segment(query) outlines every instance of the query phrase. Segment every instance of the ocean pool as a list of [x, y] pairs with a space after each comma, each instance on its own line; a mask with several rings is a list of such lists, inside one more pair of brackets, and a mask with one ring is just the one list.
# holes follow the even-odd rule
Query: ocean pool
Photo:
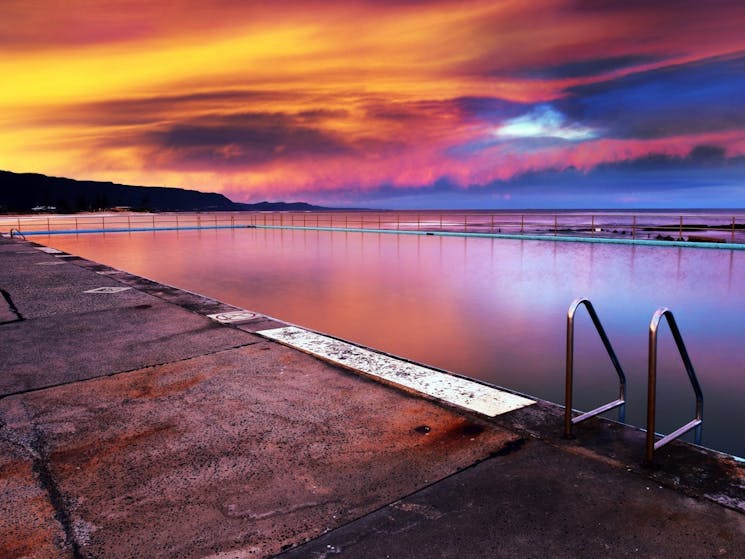
[[[674, 311], [705, 396], [703, 445], [745, 457], [745, 407], [741, 405], [745, 380], [745, 251], [500, 239], [250, 228], [246, 229], [170, 231], [42, 236], [34, 240], [108, 265], [387, 352], [562, 404], [563, 400], [567, 308], [580, 295], [592, 300], [628, 378], [627, 424], [645, 426], [648, 324], [655, 310], [663, 305]], [[587, 410], [616, 397], [617, 387], [614, 370], [585, 311], [579, 310], [575, 338], [575, 408]], [[693, 418], [694, 396], [666, 324], [660, 330], [657, 430], [665, 434]]]

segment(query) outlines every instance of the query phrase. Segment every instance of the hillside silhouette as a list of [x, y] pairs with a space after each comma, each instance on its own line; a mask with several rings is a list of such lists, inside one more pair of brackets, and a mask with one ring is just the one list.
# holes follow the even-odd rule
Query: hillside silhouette
[[18, 173], [0, 170], [0, 212], [11, 213], [26, 213], [41, 209], [52, 209], [60, 213], [84, 212], [116, 208], [126, 208], [136, 211], [270, 211], [299, 211], [328, 209], [301, 202], [262, 202], [251, 204], [233, 202], [224, 195], [180, 188], [135, 186], [95, 181], [81, 181], [32, 173]]

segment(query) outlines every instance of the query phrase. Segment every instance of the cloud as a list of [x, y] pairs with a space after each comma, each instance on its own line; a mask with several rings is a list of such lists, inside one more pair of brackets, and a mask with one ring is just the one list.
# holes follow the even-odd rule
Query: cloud
[[535, 107], [527, 114], [507, 120], [493, 132], [496, 137], [505, 139], [546, 138], [552, 138], [570, 141], [580, 141], [587, 140], [597, 137], [597, 132], [591, 128], [575, 123], [569, 123], [564, 115], [549, 105], [543, 104]]
[[[85, 126], [117, 127], [122, 126], [157, 124], [165, 121], [184, 120], [200, 117], [207, 113], [217, 113], [219, 109], [254, 105], [264, 103], [302, 103], [303, 97], [298, 93], [290, 93], [273, 90], [227, 89], [216, 90], [118, 98], [86, 103], [68, 104], [62, 112], [56, 108], [45, 111], [39, 111], [29, 122], [36, 124], [56, 125], [65, 124]], [[324, 111], [314, 114], [310, 110], [304, 118], [319, 118]]]
[[[745, 156], [725, 157], [723, 149], [719, 146], [702, 145], [694, 147], [686, 156], [673, 156], [662, 153], [655, 153], [624, 161], [603, 164], [587, 171], [575, 168], [552, 168], [528, 171], [504, 180], [492, 180], [487, 183], [464, 188], [443, 176], [431, 184], [405, 187], [385, 185], [355, 193], [353, 197], [365, 206], [383, 208], [460, 208], [467, 209], [490, 208], [618, 208], [633, 207], [640, 208], [699, 207], [716, 206], [740, 208], [745, 197], [745, 186], [741, 179], [745, 170]], [[332, 191], [316, 201], [328, 203], [335, 195]], [[304, 196], [314, 196], [313, 192], [307, 191]]]
[[745, 71], [745, 55], [736, 57], [717, 58], [646, 71], [619, 78], [591, 84], [572, 87], [567, 90], [568, 96], [555, 104], [571, 118], [578, 119], [593, 127], [605, 129], [604, 136], [615, 138], [654, 138], [740, 129], [745, 127]]
[[[324, 130], [307, 125], [308, 114], [294, 115], [279, 113], [246, 113], [211, 118], [173, 125], [148, 134], [148, 143], [171, 160], [169, 164], [181, 166], [228, 165], [246, 166], [302, 157], [349, 154], [355, 149], [342, 138]], [[314, 114], [310, 120], [319, 118], [320, 114]]]
[[583, 78], [597, 76], [663, 61], [661, 57], [645, 54], [626, 54], [624, 55], [574, 60], [546, 66], [529, 68], [522, 74], [527, 77], [535, 79], [552, 79]]

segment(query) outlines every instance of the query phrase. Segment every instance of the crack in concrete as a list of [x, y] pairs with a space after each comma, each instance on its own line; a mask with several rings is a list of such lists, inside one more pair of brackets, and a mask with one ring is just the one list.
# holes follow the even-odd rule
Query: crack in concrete
[[103, 374], [90, 378], [73, 380], [65, 382], [27, 389], [0, 395], [0, 401], [15, 396], [30, 394], [69, 385], [82, 384], [106, 378], [110, 378], [143, 370], [150, 369], [167, 365], [185, 362], [200, 358], [255, 345], [266, 342], [266, 340], [261, 339], [205, 353], [181, 359], [148, 365], [126, 370]]
[[8, 310], [16, 316], [16, 319], [8, 321], [0, 322], [0, 324], [7, 324], [15, 322], [24, 320], [24, 318], [14, 303], [9, 293], [4, 289], [0, 289], [0, 293], [6, 301], [8, 308]]
[[49, 466], [47, 453], [45, 451], [46, 444], [43, 435], [36, 427], [28, 414], [25, 404], [21, 404], [29, 419], [32, 437], [29, 442], [32, 465], [32, 470], [37, 477], [40, 488], [45, 491], [54, 512], [54, 517], [61, 527], [65, 536], [65, 544], [69, 546], [73, 559], [84, 559], [80, 546], [76, 538], [73, 522], [65, 502], [65, 498], [58, 485]]

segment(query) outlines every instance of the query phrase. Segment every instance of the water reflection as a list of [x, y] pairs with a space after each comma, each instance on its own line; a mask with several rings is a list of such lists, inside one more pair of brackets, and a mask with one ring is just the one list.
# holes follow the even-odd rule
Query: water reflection
[[[745, 456], [745, 438], [730, 430], [745, 423], [745, 413], [737, 395], [745, 393], [743, 335], [745, 320], [745, 294], [737, 279], [745, 273], [745, 253], [719, 250], [400, 235], [241, 229], [69, 236], [44, 239], [47, 244], [107, 264], [366, 345], [559, 402], [563, 400], [565, 318], [570, 301], [581, 295], [591, 299], [629, 377], [628, 422], [643, 426], [648, 322], [659, 305], [673, 309], [706, 397], [704, 444]], [[584, 410], [615, 397], [615, 373], [588, 317], [579, 314], [575, 339], [577, 407]], [[694, 409], [693, 395], [668, 330], [660, 328], [658, 430], [666, 433], [689, 419]]]

